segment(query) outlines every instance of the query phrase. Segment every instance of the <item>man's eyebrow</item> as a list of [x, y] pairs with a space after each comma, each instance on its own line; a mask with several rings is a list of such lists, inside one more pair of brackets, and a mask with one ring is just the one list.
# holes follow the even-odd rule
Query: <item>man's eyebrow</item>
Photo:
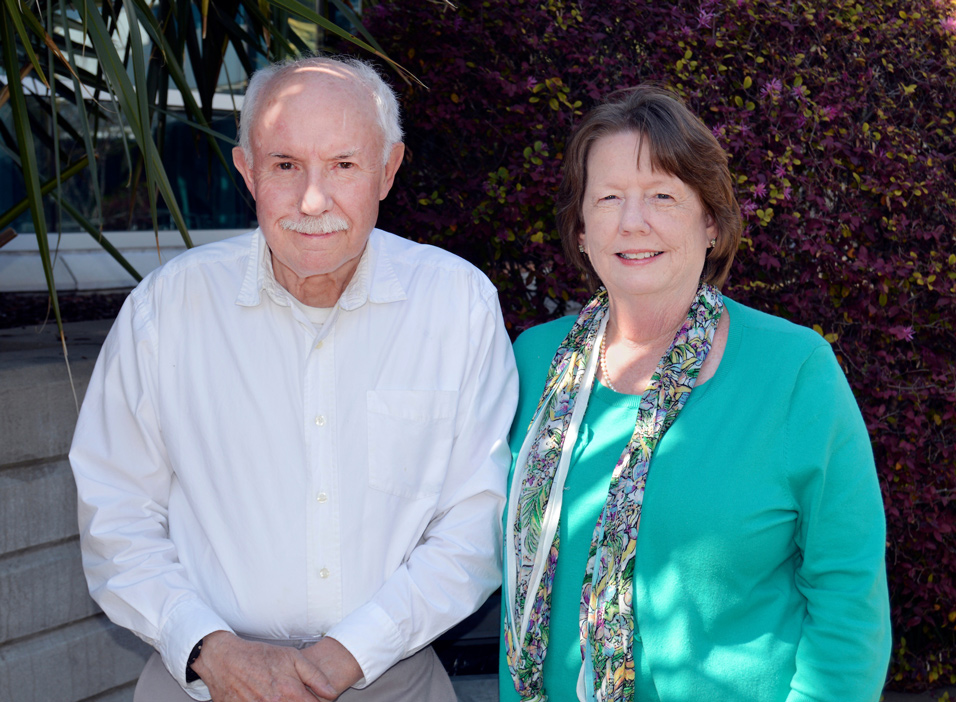
[[[354, 148], [347, 151], [334, 155], [330, 160], [347, 160], [355, 157], [361, 150], [357, 148]], [[279, 152], [269, 153], [269, 158], [284, 160], [295, 160], [294, 156]]]

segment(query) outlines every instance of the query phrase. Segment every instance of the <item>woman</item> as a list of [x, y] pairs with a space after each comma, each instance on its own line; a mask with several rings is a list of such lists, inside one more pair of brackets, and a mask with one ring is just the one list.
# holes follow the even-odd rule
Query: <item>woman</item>
[[514, 344], [522, 386], [511, 440], [515, 463], [505, 526], [504, 628], [501, 700], [638, 700], [642, 702], [875, 702], [880, 696], [890, 650], [882, 503], [866, 429], [848, 384], [828, 344], [814, 332], [738, 304], [720, 293], [741, 237], [741, 221], [724, 153], [707, 128], [670, 92], [643, 86], [614, 94], [585, 118], [567, 148], [557, 209], [559, 230], [567, 254], [599, 290], [579, 314], [529, 329]]

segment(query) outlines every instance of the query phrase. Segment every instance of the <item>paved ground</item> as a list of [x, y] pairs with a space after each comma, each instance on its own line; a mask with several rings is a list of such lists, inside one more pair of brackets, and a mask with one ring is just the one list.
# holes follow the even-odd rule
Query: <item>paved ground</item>
[[498, 675], [471, 675], [469, 676], [453, 676], [452, 680], [459, 702], [498, 702]]

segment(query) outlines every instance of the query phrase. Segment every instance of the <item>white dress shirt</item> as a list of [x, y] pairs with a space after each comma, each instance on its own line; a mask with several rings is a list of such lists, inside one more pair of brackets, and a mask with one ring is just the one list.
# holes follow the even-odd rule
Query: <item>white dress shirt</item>
[[[259, 231], [188, 251], [152, 273], [130, 294], [103, 346], [82, 407], [70, 455], [78, 488], [82, 558], [92, 596], [112, 619], [156, 647], [170, 671], [184, 687], [187, 656], [196, 642], [216, 629], [275, 639], [332, 635], [352, 653], [364, 672], [363, 686], [474, 611], [500, 583], [500, 524], [510, 454], [505, 443], [517, 399], [517, 373], [493, 285], [475, 267], [452, 255], [375, 229], [351, 281], [324, 324], [313, 324], [273, 277], [268, 247]], [[196, 700], [210, 697], [201, 680], [186, 687]]]

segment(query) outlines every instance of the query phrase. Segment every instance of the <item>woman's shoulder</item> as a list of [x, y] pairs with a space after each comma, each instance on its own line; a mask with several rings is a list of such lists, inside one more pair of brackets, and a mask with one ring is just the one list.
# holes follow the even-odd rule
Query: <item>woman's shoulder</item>
[[532, 327], [520, 334], [514, 344], [514, 350], [520, 385], [518, 417], [525, 427], [529, 418], [524, 416], [528, 407], [533, 407], [542, 390], [548, 371], [558, 346], [575, 322], [575, 316], [567, 316]]
[[747, 332], [748, 342], [786, 353], [791, 352], [799, 356], [805, 356], [821, 348], [829, 348], [829, 344], [817, 331], [782, 318], [750, 307], [725, 296], [725, 304], [731, 318], [731, 327], [735, 326]]
[[846, 382], [843, 370], [830, 343], [814, 330], [725, 298], [726, 307], [730, 315], [730, 333], [733, 338], [732, 366], [747, 383], [759, 382], [757, 378], [765, 378], [769, 387], [792, 387], [794, 383], [802, 382], [811, 377], [818, 383]]
[[576, 315], [569, 315], [531, 327], [527, 329], [519, 335], [514, 344], [515, 357], [531, 360], [544, 356], [550, 361], [553, 356], [558, 345], [565, 337], [573, 325], [576, 318]]

